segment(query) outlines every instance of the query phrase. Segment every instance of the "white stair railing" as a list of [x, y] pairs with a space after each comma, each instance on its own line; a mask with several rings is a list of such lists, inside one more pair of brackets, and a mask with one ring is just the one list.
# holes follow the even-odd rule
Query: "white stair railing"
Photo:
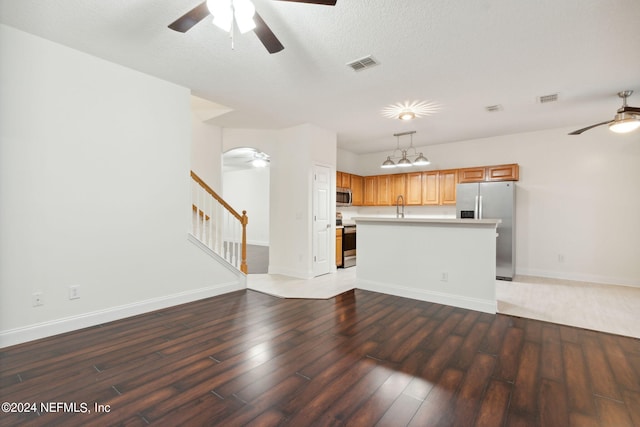
[[246, 252], [246, 226], [248, 222], [248, 218], [244, 210], [241, 215], [212, 190], [207, 184], [192, 171], [191, 173], [192, 183], [192, 234], [199, 240], [217, 254], [247, 275]]

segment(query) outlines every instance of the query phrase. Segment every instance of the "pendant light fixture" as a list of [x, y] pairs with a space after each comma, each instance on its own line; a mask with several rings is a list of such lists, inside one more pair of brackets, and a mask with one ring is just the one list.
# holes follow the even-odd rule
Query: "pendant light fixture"
[[[412, 137], [417, 131], [408, 131], [410, 132], [397, 133], [393, 135], [397, 138], [397, 144], [396, 148], [391, 155], [387, 156], [386, 160], [382, 163], [381, 168], [389, 168], [400, 167], [402, 168], [414, 166], [422, 166], [429, 165], [430, 161], [424, 156], [422, 152], [418, 153], [414, 147]], [[410, 135], [410, 146], [406, 149], [400, 149], [400, 137]], [[414, 150], [412, 156], [417, 155], [413, 162], [408, 157], [410, 150]], [[397, 163], [393, 162], [395, 158], [399, 161]], [[398, 156], [395, 154], [397, 153], [401, 154]]]

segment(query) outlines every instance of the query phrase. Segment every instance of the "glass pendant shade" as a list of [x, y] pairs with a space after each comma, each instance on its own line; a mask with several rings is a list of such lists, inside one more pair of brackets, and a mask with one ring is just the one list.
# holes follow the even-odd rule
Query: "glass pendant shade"
[[405, 150], [403, 150], [402, 155], [402, 157], [398, 162], [397, 166], [400, 167], [408, 167], [412, 166], [412, 164], [410, 160], [408, 160], [407, 155]]
[[423, 156], [423, 153], [419, 153], [419, 156], [414, 160], [413, 164], [419, 166], [429, 165], [430, 163], [430, 162], [427, 158]]
[[392, 168], [396, 166], [394, 162], [391, 159], [389, 155], [386, 160], [382, 163], [381, 168]]
[[226, 32], [230, 31], [233, 24], [234, 16], [237, 26], [242, 34], [254, 29], [256, 25], [253, 19], [255, 12], [255, 8], [253, 4], [250, 0], [207, 0], [207, 7], [213, 16], [213, 24], [220, 28]]
[[407, 110], [400, 113], [398, 117], [401, 120], [406, 121], [411, 120], [415, 118], [415, 113]]
[[629, 114], [621, 113], [617, 114], [613, 122], [609, 124], [609, 129], [614, 132], [619, 133], [627, 133], [640, 128], [640, 118]]
[[256, 25], [253, 19], [255, 12], [255, 8], [253, 4], [250, 0], [233, 0], [233, 10], [234, 8], [236, 22], [241, 33], [245, 33], [254, 29]]

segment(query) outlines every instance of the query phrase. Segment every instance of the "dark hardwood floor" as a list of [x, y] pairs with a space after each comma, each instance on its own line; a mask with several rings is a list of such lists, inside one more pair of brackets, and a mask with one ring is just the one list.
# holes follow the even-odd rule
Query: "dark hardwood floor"
[[[341, 425], [350, 426], [627, 426], [640, 425], [640, 340], [525, 319], [489, 314], [358, 290], [327, 300], [279, 299], [251, 291], [237, 292], [1, 350], [0, 402], [16, 402], [12, 409], [24, 409], [18, 405], [35, 403], [39, 413], [0, 413], [0, 425], [66, 425], [136, 425], [305, 426]], [[42, 412], [41, 402], [58, 412]]]

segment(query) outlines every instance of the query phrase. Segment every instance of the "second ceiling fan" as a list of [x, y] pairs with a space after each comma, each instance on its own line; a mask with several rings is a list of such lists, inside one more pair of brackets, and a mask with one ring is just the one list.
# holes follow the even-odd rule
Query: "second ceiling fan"
[[[209, 15], [214, 15], [214, 24], [227, 31], [233, 31], [234, 20], [242, 33], [253, 30], [262, 43], [270, 54], [277, 53], [285, 48], [257, 12], [251, 0], [206, 0], [179, 18], [168, 26], [172, 30], [185, 33]], [[335, 6], [337, 0], [278, 0], [293, 2]]]

